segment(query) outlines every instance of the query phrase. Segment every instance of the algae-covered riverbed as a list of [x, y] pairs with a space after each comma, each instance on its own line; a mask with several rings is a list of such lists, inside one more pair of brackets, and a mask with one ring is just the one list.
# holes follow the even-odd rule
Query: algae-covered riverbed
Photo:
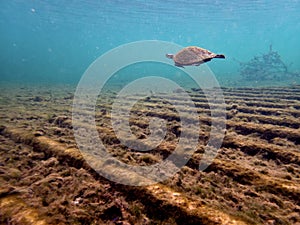
[[[203, 94], [197, 90], [190, 90], [189, 93], [196, 103], [201, 124], [201, 135], [196, 151], [186, 165], [174, 176], [159, 184], [147, 186], [133, 187], [114, 183], [100, 176], [85, 161], [77, 147], [72, 131], [72, 103], [75, 86], [52, 86], [6, 85], [1, 87], [0, 104], [0, 224], [7, 224], [300, 224], [300, 90], [300, 86], [259, 88], [223, 88], [226, 104], [227, 119], [226, 124], [226, 133], [222, 146], [212, 164], [204, 171], [198, 170], [201, 153], [209, 135], [209, 107]], [[108, 96], [97, 103], [96, 120], [100, 137], [107, 148], [114, 156], [126, 163], [134, 165], [149, 165], [161, 161], [174, 150], [178, 137], [178, 119], [176, 113], [167, 105], [153, 99], [146, 99], [132, 111], [131, 126], [136, 136], [142, 138], [148, 134], [146, 115], [150, 114], [168, 120], [168, 129], [164, 143], [149, 152], [138, 152], [124, 147], [117, 139], [111, 127], [110, 118], [111, 101]]]

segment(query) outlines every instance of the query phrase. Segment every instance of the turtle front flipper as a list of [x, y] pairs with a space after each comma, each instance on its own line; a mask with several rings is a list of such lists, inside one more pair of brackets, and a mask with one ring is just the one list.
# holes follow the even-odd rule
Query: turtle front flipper
[[[202, 62], [208, 62], [212, 60], [212, 58], [207, 58], [202, 60], [204, 61]], [[215, 56], [214, 58], [216, 58]]]
[[175, 66], [179, 67], [184, 68], [184, 66], [180, 64], [176, 63], [175, 62]]

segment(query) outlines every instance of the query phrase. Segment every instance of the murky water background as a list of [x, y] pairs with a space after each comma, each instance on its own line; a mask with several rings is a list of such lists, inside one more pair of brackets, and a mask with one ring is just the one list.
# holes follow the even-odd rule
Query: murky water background
[[[166, 1], [162, 2], [157, 0], [147, 1], [23, 1], [0, 1], [0, 61], [1, 65], [0, 74], [1, 81], [25, 82], [68, 83], [77, 83], [88, 66], [98, 57], [110, 49], [129, 42], [153, 39], [174, 42], [183, 46], [197, 45], [218, 53], [224, 53], [228, 59], [224, 61], [213, 61], [208, 64], [214, 72], [222, 85], [237, 85], [236, 81], [241, 78], [239, 74], [239, 62], [247, 62], [255, 56], [268, 52], [270, 44], [279, 54], [283, 62], [287, 65], [289, 70], [298, 73], [300, 72], [300, 48], [298, 43], [300, 35], [300, 4], [299, 0], [277, 1], [232, 1], [228, 2], [218, 1]], [[289, 83], [299, 83], [298, 77]], [[259, 79], [252, 84], [259, 83]], [[268, 82], [272, 85], [272, 79]]]

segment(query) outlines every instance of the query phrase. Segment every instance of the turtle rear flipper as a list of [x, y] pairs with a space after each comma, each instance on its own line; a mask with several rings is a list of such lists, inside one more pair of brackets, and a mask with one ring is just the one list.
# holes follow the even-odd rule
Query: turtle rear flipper
[[166, 57], [172, 59], [173, 59], [173, 56], [175, 55], [171, 54], [166, 54]]

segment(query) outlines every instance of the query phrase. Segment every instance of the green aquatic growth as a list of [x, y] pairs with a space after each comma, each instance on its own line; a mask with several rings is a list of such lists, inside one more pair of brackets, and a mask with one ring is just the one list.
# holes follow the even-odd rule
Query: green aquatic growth
[[273, 51], [272, 46], [273, 45], [270, 45], [269, 50], [269, 52], [260, 56], [255, 56], [248, 62], [239, 62], [240, 66], [240, 74], [244, 79], [249, 80], [278, 80], [300, 76], [300, 74], [291, 72], [288, 70], [288, 66], [281, 60], [281, 57], [277, 51]]

